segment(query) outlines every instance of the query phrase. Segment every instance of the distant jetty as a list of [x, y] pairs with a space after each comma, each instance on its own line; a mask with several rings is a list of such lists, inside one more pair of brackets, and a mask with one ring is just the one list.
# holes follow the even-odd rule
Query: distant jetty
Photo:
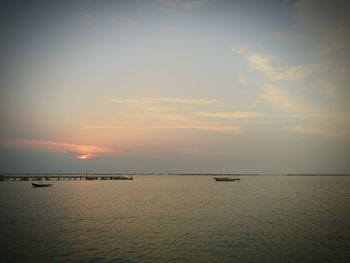
[[133, 180], [132, 175], [128, 174], [90, 174], [86, 173], [82, 174], [78, 173], [63, 174], [41, 173], [40, 174], [36, 173], [31, 174], [27, 173], [22, 174], [4, 174], [0, 175], [0, 181], [40, 181], [44, 180], [48, 181], [53, 180]]

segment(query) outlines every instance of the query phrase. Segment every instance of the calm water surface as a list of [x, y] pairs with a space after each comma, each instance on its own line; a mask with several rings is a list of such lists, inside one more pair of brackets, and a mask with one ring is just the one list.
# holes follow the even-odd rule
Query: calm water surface
[[133, 181], [53, 181], [53, 188], [32, 188], [30, 182], [0, 182], [0, 262], [213, 262], [350, 262], [350, 177], [340, 176], [287, 177], [283, 176], [243, 176], [241, 182], [215, 182], [211, 176], [135, 176]]

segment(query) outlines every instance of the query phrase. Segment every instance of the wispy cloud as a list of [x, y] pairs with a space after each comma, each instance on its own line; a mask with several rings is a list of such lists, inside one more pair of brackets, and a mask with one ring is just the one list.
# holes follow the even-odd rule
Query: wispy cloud
[[15, 149], [24, 150], [30, 150], [46, 152], [57, 153], [71, 153], [75, 155], [77, 159], [81, 159], [82, 160], [86, 159], [90, 159], [98, 155], [105, 154], [117, 153], [118, 151], [114, 149], [104, 147], [89, 145], [84, 145], [76, 144], [61, 142], [41, 140], [19, 139], [18, 138], [14, 139], [2, 138], [0, 141], [0, 146], [3, 148]]
[[237, 125], [230, 125], [210, 124], [182, 124], [184, 125], [179, 124], [176, 124], [172, 125], [167, 125], [155, 126], [152, 128], [161, 129], [188, 129], [209, 131], [224, 132], [232, 132], [236, 133], [240, 131], [241, 127]]
[[[137, 129], [148, 130], [177, 129], [220, 132], [225, 132], [238, 133], [242, 127], [234, 123], [229, 119], [251, 119], [263, 116], [262, 113], [250, 111], [236, 111], [232, 112], [222, 111], [218, 111], [223, 107], [231, 106], [222, 101], [214, 99], [194, 98], [162, 97], [146, 97], [136, 98], [131, 97], [127, 98], [115, 98], [110, 101], [121, 104], [121, 108], [116, 116], [120, 125], [109, 124], [101, 125], [89, 125], [81, 126], [81, 129], [126, 129], [130, 131]], [[204, 121], [203, 117], [207, 118]]]
[[[249, 47], [243, 45], [232, 49], [232, 51], [242, 56], [247, 62], [250, 68], [255, 70], [264, 74], [266, 78], [262, 87], [260, 97], [264, 105], [270, 106], [275, 112], [269, 115], [269, 118], [278, 116], [278, 112], [285, 114], [281, 120], [285, 118], [293, 118], [301, 124], [290, 128], [287, 130], [300, 133], [318, 135], [331, 138], [349, 138], [348, 127], [350, 123], [348, 101], [348, 90], [346, 86], [348, 82], [348, 74], [343, 74], [341, 69], [348, 68], [343, 64], [335, 63], [331, 58], [325, 59], [319, 58], [320, 63], [312, 63], [304, 65], [289, 66], [285, 67], [277, 66], [283, 64], [278, 58], [272, 55], [258, 52], [251, 52]], [[314, 6], [315, 1], [299, 1], [299, 3], [314, 2], [311, 6]], [[323, 79], [328, 79], [328, 86]], [[313, 77], [306, 80], [308, 76]]]
[[309, 64], [305, 65], [291, 66], [279, 67], [275, 66], [277, 59], [271, 55], [262, 53], [253, 53], [249, 51], [247, 47], [242, 46], [231, 50], [243, 56], [247, 61], [250, 67], [255, 70], [262, 72], [270, 81], [286, 80], [286, 81], [302, 79], [323, 68], [325, 64], [319, 63]]
[[233, 111], [235, 112], [199, 112], [194, 115], [205, 117], [222, 118], [230, 118], [237, 119], [235, 118], [242, 119], [251, 118], [255, 118], [263, 116], [263, 114], [259, 112], [238, 111], [237, 111]]
[[214, 104], [219, 102], [217, 100], [209, 99], [197, 99], [181, 98], [177, 98], [166, 97], [162, 98], [154, 98], [151, 100], [158, 101], [173, 103], [188, 104]]
[[265, 85], [262, 93], [260, 96], [263, 100], [271, 106], [280, 111], [287, 113], [290, 117], [309, 118], [320, 118], [327, 122], [348, 124], [350, 120], [347, 110], [343, 108], [334, 106], [332, 105], [317, 103], [305, 100], [303, 97], [292, 96], [285, 91], [287, 90], [280, 87], [272, 85]]
[[290, 113], [297, 114], [312, 116], [324, 116], [325, 112], [323, 108], [312, 104], [308, 102], [301, 98], [295, 97], [288, 94], [282, 88], [272, 85], [267, 85], [263, 88], [263, 92], [260, 96], [269, 104], [280, 110]]
[[94, 126], [83, 126], [79, 128], [82, 129], [127, 129], [131, 127], [128, 126], [120, 126], [114, 125], [116, 126], [112, 125], [102, 125], [100, 126], [96, 125]]
[[154, 114], [149, 117], [159, 120], [177, 122], [189, 123], [193, 122], [193, 118], [192, 120], [189, 116], [182, 114]]
[[175, 106], [157, 105], [158, 106], [149, 105], [142, 108], [146, 111], [153, 112], [169, 112], [186, 111], [191, 110], [192, 108], [191, 106], [181, 105], [178, 106], [174, 105]]
[[156, 115], [152, 115], [152, 117], [162, 122], [158, 125], [151, 127], [157, 129], [185, 129], [213, 131], [217, 131], [236, 132], [240, 131], [241, 127], [237, 125], [231, 125], [218, 123], [206, 122], [195, 119], [192, 115], [176, 114], [160, 114]]
[[132, 104], [151, 103], [160, 103], [181, 104], [188, 104], [199, 105], [214, 104], [218, 103], [218, 100], [208, 99], [198, 99], [186, 98], [166, 97], [151, 97], [147, 98], [138, 98], [134, 99], [126, 98], [116, 98], [111, 100], [116, 103], [127, 104]]

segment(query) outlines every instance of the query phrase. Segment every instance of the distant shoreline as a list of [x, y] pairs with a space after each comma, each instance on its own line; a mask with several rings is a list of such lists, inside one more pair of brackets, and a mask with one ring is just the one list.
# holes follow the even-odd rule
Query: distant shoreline
[[286, 176], [350, 176], [350, 174], [286, 174]]
[[330, 173], [325, 174], [311, 173], [291, 173], [283, 174], [285, 173], [280, 174], [260, 173], [90, 173], [84, 172], [86, 173], [0, 173], [0, 177], [3, 176], [42, 176], [70, 176], [68, 175], [75, 176], [107, 176], [130, 175], [159, 175], [157, 176], [164, 175], [170, 175], [191, 176], [267, 176], [271, 175], [278, 176], [350, 176], [350, 174]]

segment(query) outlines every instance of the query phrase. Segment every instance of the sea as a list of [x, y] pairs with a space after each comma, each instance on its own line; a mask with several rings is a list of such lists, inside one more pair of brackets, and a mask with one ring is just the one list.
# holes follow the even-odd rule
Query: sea
[[43, 188], [33, 188], [30, 181], [10, 181], [0, 182], [0, 262], [316, 262], [350, 262], [350, 176], [286, 176], [280, 175], [240, 176], [241, 181], [229, 182], [215, 182], [213, 176], [191, 175], [135, 175], [133, 181], [105, 181], [101, 180], [87, 181], [51, 181], [53, 187]]

